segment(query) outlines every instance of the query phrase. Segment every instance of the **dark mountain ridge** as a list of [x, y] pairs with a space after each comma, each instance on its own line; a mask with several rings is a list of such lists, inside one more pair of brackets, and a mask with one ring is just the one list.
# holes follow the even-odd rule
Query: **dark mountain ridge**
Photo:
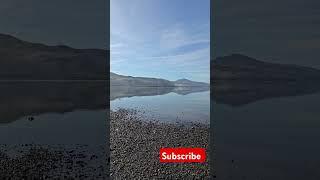
[[293, 81], [301, 80], [305, 80], [320, 79], [320, 70], [308, 67], [301, 66], [290, 64], [278, 64], [259, 61], [253, 58], [239, 54], [234, 54], [227, 56], [219, 57], [215, 59], [211, 62], [211, 70], [212, 74], [211, 78], [213, 81], [220, 80], [244, 80], [257, 81], [270, 80], [275, 81], [277, 80], [282, 81], [295, 80]]
[[106, 80], [109, 73], [109, 51], [100, 49], [75, 49], [64, 45], [50, 46], [38, 43], [33, 43], [21, 40], [9, 35], [0, 34], [0, 80], [79, 80]]
[[274, 98], [290, 96], [298, 96], [320, 92], [320, 70], [308, 67], [289, 64], [278, 64], [261, 61], [239, 54], [233, 54], [231, 55], [217, 58], [211, 61], [211, 98], [216, 102], [226, 104], [233, 106], [240, 106], [264, 99]]

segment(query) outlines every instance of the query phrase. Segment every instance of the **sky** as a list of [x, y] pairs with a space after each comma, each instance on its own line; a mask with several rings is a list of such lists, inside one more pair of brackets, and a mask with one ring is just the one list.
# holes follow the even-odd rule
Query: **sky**
[[288, 64], [294, 64], [312, 67], [320, 69], [320, 0], [270, 0], [266, 1], [262, 0], [221, 0], [219, 1], [212, 1], [213, 27], [212, 37], [214, 40], [213, 57], [223, 56], [235, 53], [243, 54], [263, 61]]
[[162, 78], [170, 80], [175, 80], [185, 78], [196, 81], [209, 82], [210, 76], [210, 71], [209, 67], [210, 59], [210, 0], [114, 0], [110, 0], [110, 39], [111, 61], [111, 71], [119, 74], [142, 77], [147, 77]]
[[12, 35], [21, 39], [32, 42], [41, 43], [49, 45], [66, 45], [75, 48], [90, 48], [109, 49], [109, 31], [110, 7], [108, 1], [104, 0], [54, 0], [50, 1], [38, 0], [30, 0], [26, 1], [20, 0], [0, 0], [0, 33]]

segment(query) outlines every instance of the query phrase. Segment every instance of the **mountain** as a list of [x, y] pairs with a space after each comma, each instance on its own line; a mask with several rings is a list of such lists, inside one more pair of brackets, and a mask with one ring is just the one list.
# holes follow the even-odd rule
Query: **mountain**
[[24, 41], [9, 35], [0, 34], [0, 80], [56, 80], [67, 80], [65, 79], [74, 80], [106, 80], [108, 75], [109, 68], [109, 50], [93, 49], [76, 49], [66, 46], [49, 46], [41, 44]]
[[180, 79], [178, 80], [173, 82], [174, 84], [174, 86], [188, 86], [186, 87], [190, 86], [188, 87], [192, 86], [199, 87], [204, 86], [208, 86], [208, 84], [206, 83], [201, 82], [197, 82], [186, 79]]
[[125, 76], [110, 72], [110, 85], [113, 86], [130, 86], [135, 87], [133, 86], [140, 87], [138, 86], [145, 87], [174, 87], [185, 86], [189, 87], [194, 86], [210, 86], [206, 83], [191, 81], [186, 79], [182, 79], [175, 81], [171, 81], [163, 79], [155, 78], [139, 77]]
[[138, 77], [126, 76], [120, 75], [110, 72], [110, 82], [111, 86], [159, 86], [168, 87], [173, 86], [173, 83], [167, 80], [163, 79], [152, 78]]
[[231, 80], [270, 81], [290, 81], [309, 80], [320, 79], [320, 70], [312, 68], [301, 66], [289, 64], [278, 64], [259, 61], [253, 58], [239, 54], [232, 54], [232, 55], [221, 57], [214, 59], [211, 63], [211, 78], [213, 81], [222, 80]]
[[240, 106], [264, 99], [291, 96], [298, 96], [320, 92], [320, 70], [302, 66], [287, 64], [278, 64], [261, 61], [239, 54], [228, 55], [230, 56], [219, 57], [211, 61], [211, 98], [216, 102], [226, 104], [233, 106]]

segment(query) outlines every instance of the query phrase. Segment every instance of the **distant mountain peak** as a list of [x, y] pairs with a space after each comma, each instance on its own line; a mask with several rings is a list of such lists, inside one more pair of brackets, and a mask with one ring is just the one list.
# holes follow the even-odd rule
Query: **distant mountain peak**
[[251, 58], [249, 56], [238, 53], [234, 53], [228, 56], [236, 57], [240, 57]]
[[215, 63], [222, 64], [232, 64], [236, 65], [249, 64], [261, 64], [265, 63], [263, 61], [259, 61], [251, 57], [244, 55], [235, 53], [230, 55], [218, 57], [215, 59], [214, 60]]
[[0, 39], [16, 39], [19, 40], [13, 36], [6, 34], [4, 34], [0, 33]]
[[191, 80], [184, 78], [183, 79], [179, 79], [175, 81], [177, 82], [191, 82]]
[[1, 34], [0, 32], [0, 45], [6, 46], [6, 47], [14, 45], [17, 45], [22, 43], [25, 42], [13, 36], [6, 34]]
[[110, 75], [111, 85], [118, 86], [159, 86], [159, 87], [163, 86], [168, 87], [179, 87], [184, 86], [189, 87], [198, 86], [200, 87], [205, 86], [209, 86], [209, 84], [201, 82], [197, 82], [186, 79], [180, 79], [176, 81], [171, 81], [163, 79], [156, 78], [142, 77], [136, 77], [119, 75], [115, 73], [111, 72], [110, 71]]

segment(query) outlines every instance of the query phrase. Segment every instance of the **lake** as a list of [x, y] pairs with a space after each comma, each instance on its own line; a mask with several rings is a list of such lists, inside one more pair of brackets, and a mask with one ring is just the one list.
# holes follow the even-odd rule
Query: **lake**
[[250, 93], [249, 89], [238, 94], [234, 91], [228, 95], [215, 95], [216, 97], [212, 103], [212, 121], [211, 123], [214, 127], [214, 139], [211, 141], [215, 143], [214, 156], [215, 156], [214, 169], [217, 179], [228, 179], [232, 180], [245, 179], [249, 180], [264, 179], [282, 180], [283, 179], [320, 179], [320, 144], [318, 143], [320, 136], [320, 95], [319, 90], [314, 84], [312, 89], [299, 87], [291, 88], [282, 83], [280, 88], [274, 85], [269, 88], [257, 88]]
[[[0, 152], [3, 156], [2, 161], [7, 161], [7, 167], [4, 167], [5, 171], [19, 171], [18, 166], [13, 163], [22, 161], [30, 165], [28, 173], [37, 173], [38, 170], [47, 177], [59, 177], [64, 175], [83, 176], [87, 176], [97, 178], [105, 177], [108, 172], [107, 163], [107, 147], [109, 127], [107, 116], [107, 97], [108, 88], [106, 82], [74, 81], [52, 81], [44, 82], [27, 81], [25, 82], [5, 82], [0, 83], [1, 94], [0, 95]], [[38, 165], [34, 168], [33, 165], [32, 161], [37, 161]], [[37, 159], [42, 154], [46, 154], [44, 157]], [[0, 177], [4, 172], [0, 172]]]
[[[106, 120], [107, 96], [106, 90], [107, 86], [105, 83], [89, 82], [28, 82], [20, 83], [13, 82], [9, 83], [0, 83], [1, 90], [0, 99], [0, 143], [7, 143], [20, 144], [24, 143], [49, 144], [104, 144], [107, 124]], [[84, 134], [83, 132], [89, 132]]]
[[[110, 101], [111, 109], [126, 108], [135, 108], [146, 112], [147, 117], [166, 123], [178, 122], [182, 123], [197, 122], [211, 125], [214, 137], [210, 142], [215, 144], [213, 158], [214, 172], [218, 179], [320, 179], [319, 169], [320, 165], [320, 146], [317, 142], [320, 137], [320, 97], [319, 88], [303, 88], [281, 84], [281, 88], [276, 88], [272, 86], [243, 91], [220, 92], [213, 88], [211, 122], [210, 118], [210, 94], [208, 89], [194, 88], [175, 89], [169, 88], [139, 87], [111, 87]], [[20, 156], [29, 143], [54, 150], [63, 150], [89, 156], [98, 155], [98, 159], [90, 160], [82, 160], [94, 167], [105, 166], [106, 158], [105, 152], [108, 130], [108, 122], [106, 118], [107, 97], [108, 87], [106, 83], [92, 82], [45, 82], [21, 83], [0, 83], [1, 92], [0, 97], [0, 142], [1, 150], [16, 157]], [[87, 174], [98, 174], [86, 169]]]
[[177, 122], [184, 123], [196, 123], [209, 124], [210, 120], [210, 95], [209, 88], [199, 87], [182, 87], [179, 89], [175, 89], [163, 87], [135, 87], [120, 86], [116, 87], [111, 87], [111, 100], [110, 105], [112, 110], [116, 110], [121, 108], [130, 109], [136, 109], [144, 112], [147, 119], [145, 120], [154, 120], [167, 123], [173, 123]]

